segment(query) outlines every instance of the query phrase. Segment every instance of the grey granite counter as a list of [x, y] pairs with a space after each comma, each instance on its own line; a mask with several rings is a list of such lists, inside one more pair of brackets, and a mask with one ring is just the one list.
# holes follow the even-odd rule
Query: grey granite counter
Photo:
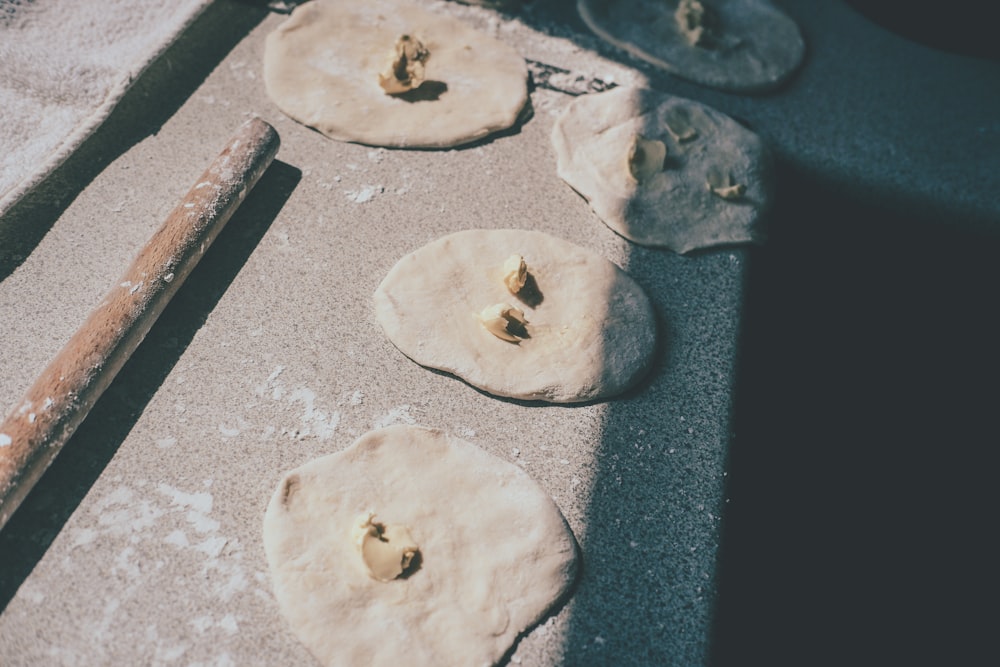
[[[998, 217], [1000, 118], [996, 63], [935, 52], [887, 34], [840, 3], [784, 2], [804, 29], [810, 56], [787, 90], [755, 98], [715, 93], [650, 71], [585, 32], [567, 2], [530, 2], [518, 15], [427, 1], [514, 45], [525, 57], [606, 81], [650, 85], [706, 102], [747, 122], [774, 145], [783, 179], [769, 247], [724, 249], [683, 256], [633, 246], [607, 229], [557, 176], [548, 137], [554, 118], [572, 97], [539, 87], [532, 92], [534, 116], [513, 131], [468, 148], [445, 151], [385, 150], [331, 141], [283, 116], [265, 95], [260, 73], [264, 37], [284, 19], [249, 4], [220, 0], [146, 73], [104, 126], [38, 190], [0, 221], [0, 405], [10, 406], [90, 311], [237, 126], [252, 114], [274, 124], [283, 141], [278, 157], [133, 357], [0, 537], [0, 664], [137, 664], [242, 665], [312, 664], [277, 612], [261, 545], [263, 508], [283, 471], [347, 445], [373, 426], [410, 422], [448, 430], [523, 468], [552, 495], [581, 544], [584, 571], [569, 601], [521, 640], [508, 662], [527, 665], [696, 665], [771, 658], [771, 664], [815, 664], [842, 619], [810, 594], [841, 603], [849, 596], [810, 577], [831, 564], [818, 555], [827, 539], [871, 540], [876, 531], [836, 530], [834, 506], [816, 499], [843, 478], [853, 485], [855, 501], [841, 506], [849, 518], [901, 509], [897, 502], [879, 508], [874, 476], [858, 478], [845, 456], [869, 471], [905, 460], [898, 449], [857, 448], [886, 440], [848, 436], [879, 409], [843, 398], [848, 391], [877, 403], [879, 378], [893, 378], [886, 390], [901, 391], [920, 337], [896, 347], [901, 330], [878, 305], [890, 302], [907, 327], [920, 322], [914, 288], [935, 298], [942, 336], [951, 322], [984, 326], [960, 307], [990, 295], [980, 284], [999, 277], [986, 263]], [[658, 314], [663, 341], [647, 382], [624, 398], [583, 406], [535, 405], [497, 399], [410, 362], [384, 338], [371, 312], [371, 292], [398, 257], [446, 233], [474, 227], [530, 227], [562, 236], [618, 262], [650, 293]], [[941, 261], [930, 255], [946, 232], [971, 243], [976, 262], [939, 263], [975, 283], [954, 303], [926, 273]], [[884, 264], [900, 237], [913, 257], [901, 266]], [[903, 400], [883, 403], [900, 420], [912, 416]], [[840, 561], [861, 582], [868, 562]], [[981, 465], [972, 439], [952, 444]], [[995, 327], [975, 330], [975, 343], [983, 346]], [[941, 363], [935, 380], [955, 380]], [[864, 316], [877, 337], [861, 337]], [[795, 640], [768, 620], [799, 632]], [[935, 402], [913, 403], [925, 415]], [[830, 272], [856, 271], [842, 282]]]

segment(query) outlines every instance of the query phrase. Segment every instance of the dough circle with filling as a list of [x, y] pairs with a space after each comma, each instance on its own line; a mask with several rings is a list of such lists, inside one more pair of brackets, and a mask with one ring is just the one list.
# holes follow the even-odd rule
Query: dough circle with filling
[[774, 89], [788, 79], [802, 61], [805, 49], [803, 38], [796, 23], [768, 0], [700, 0], [698, 9], [711, 15], [711, 20], [702, 19], [710, 25], [699, 45], [695, 43], [691, 32], [685, 32], [676, 14], [678, 5], [686, 0], [578, 0], [577, 5], [581, 18], [594, 33], [613, 44], [677, 76], [706, 86], [733, 92], [755, 93]]
[[[437, 14], [400, 0], [315, 0], [301, 5], [265, 40], [264, 81], [269, 96], [284, 113], [334, 139], [386, 147], [441, 148], [463, 145], [514, 125], [528, 101], [526, 62], [514, 49], [446, 15]], [[404, 94], [390, 95], [379, 85], [379, 74], [385, 71], [398, 39], [405, 35], [419, 40], [429, 52], [422, 84]]]
[[[679, 253], [720, 245], [762, 240], [759, 220], [771, 204], [772, 172], [770, 153], [757, 135], [722, 113], [696, 102], [646, 89], [621, 87], [601, 93], [577, 97], [558, 118], [551, 133], [559, 176], [589, 201], [597, 216], [616, 232], [635, 243], [668, 248]], [[638, 176], [630, 171], [630, 153], [638, 136], [645, 146], [662, 144], [659, 163], [640, 165]]]
[[[273, 494], [264, 517], [264, 544], [279, 607], [296, 635], [322, 664], [375, 667], [492, 665], [569, 590], [577, 569], [577, 543], [551, 497], [522, 470], [467, 442], [427, 428], [394, 426], [365, 434], [345, 450], [313, 460], [285, 474]], [[378, 521], [404, 526], [419, 548], [419, 560], [405, 577], [380, 582], [368, 574], [352, 534], [358, 520], [372, 513]]]
[[[452, 373], [472, 385], [497, 396], [562, 403], [579, 402], [610, 397], [628, 389], [646, 375], [656, 344], [655, 318], [650, 301], [641, 287], [616, 265], [590, 250], [539, 231], [509, 230], [467, 230], [447, 235], [405, 256], [391, 269], [374, 294], [375, 314], [391, 343], [420, 365]], [[527, 322], [520, 341], [503, 340], [485, 327], [480, 318], [485, 308], [504, 303], [522, 311]], [[528, 273], [526, 286], [515, 296], [504, 283], [503, 266], [514, 253], [524, 258]]]

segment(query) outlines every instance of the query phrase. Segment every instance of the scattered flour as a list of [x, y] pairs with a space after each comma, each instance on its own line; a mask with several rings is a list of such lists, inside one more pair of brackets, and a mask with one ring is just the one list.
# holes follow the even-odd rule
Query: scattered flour
[[365, 203], [373, 199], [375, 196], [384, 192], [384, 187], [381, 185], [366, 185], [357, 190], [349, 190], [345, 191], [345, 194], [348, 199], [356, 203]]
[[[304, 409], [299, 420], [300, 426], [293, 428], [284, 427], [280, 431], [284, 434], [291, 434], [293, 438], [300, 439], [312, 436], [325, 440], [331, 438], [339, 425], [341, 418], [340, 413], [335, 411], [328, 412], [317, 406], [317, 394], [303, 385], [290, 391], [278, 378], [284, 371], [284, 367], [279, 365], [272, 372], [265, 381], [255, 387], [255, 395], [262, 397], [269, 397], [277, 402], [283, 400], [290, 405], [299, 405]], [[262, 437], [267, 438], [279, 430], [273, 426], [267, 426]], [[355, 392], [359, 401], [361, 397], [360, 392]]]
[[316, 393], [302, 386], [290, 393], [288, 403], [301, 403], [305, 409], [300, 421], [305, 426], [298, 431], [301, 436], [314, 435], [322, 439], [330, 439], [340, 422], [340, 416], [339, 412], [333, 412], [329, 415], [315, 407]]
[[190, 544], [185, 532], [179, 529], [171, 532], [163, 541], [179, 548], [189, 547]]
[[401, 405], [391, 409], [387, 414], [379, 418], [375, 421], [373, 426], [375, 429], [382, 428], [392, 425], [399, 424], [416, 425], [416, 420], [409, 412], [411, 406], [407, 404]]
[[170, 437], [166, 437], [155, 440], [156, 444], [159, 448], [163, 449], [175, 446], [177, 442], [176, 438]]

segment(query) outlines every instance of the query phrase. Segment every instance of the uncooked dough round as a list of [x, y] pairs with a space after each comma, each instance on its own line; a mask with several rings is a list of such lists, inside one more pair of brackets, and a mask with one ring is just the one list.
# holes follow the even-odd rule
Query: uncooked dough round
[[[757, 222], [770, 204], [772, 173], [770, 154], [758, 136], [724, 114], [697, 102], [645, 89], [620, 87], [601, 93], [577, 97], [557, 119], [552, 134], [559, 176], [588, 200], [596, 214], [613, 230], [639, 244], [666, 247], [682, 254], [695, 249], [759, 240], [763, 237]], [[648, 141], [661, 142], [667, 151], [661, 166], [638, 180], [629, 172], [629, 150], [637, 135]]]
[[[466, 230], [443, 237], [402, 258], [384, 279], [374, 294], [376, 316], [392, 343], [418, 364], [455, 374], [470, 384], [498, 396], [563, 403], [587, 401], [617, 395], [635, 384], [648, 371], [656, 340], [655, 318], [649, 299], [639, 285], [614, 264], [591, 251], [543, 232], [520, 230]], [[500, 339], [483, 326], [478, 314], [494, 304], [509, 304], [525, 313], [527, 337], [515, 343]], [[513, 254], [523, 255], [529, 274], [525, 288], [515, 296], [503, 283], [503, 264]]]
[[[397, 667], [491, 665], [500, 659], [522, 633], [535, 624], [567, 592], [576, 574], [577, 547], [573, 536], [552, 499], [523, 470], [468, 443], [438, 431], [408, 426], [393, 426], [365, 434], [347, 449], [312, 461], [286, 474], [274, 493], [264, 517], [264, 544], [279, 606], [295, 634], [322, 664]], [[382, 582], [368, 575], [351, 532], [358, 521], [373, 511], [379, 521], [405, 526], [420, 550], [419, 564], [405, 577]]]
[[[284, 113], [334, 139], [388, 147], [443, 148], [467, 143], [513, 126], [528, 101], [526, 62], [514, 49], [448, 16], [433, 13], [401, 0], [313, 0], [297, 7], [289, 19], [266, 38], [263, 76], [268, 94]], [[420, 40], [430, 53], [422, 85], [402, 95], [388, 95], [379, 84], [378, 75], [384, 71], [397, 39], [406, 34]]]
[[597, 35], [637, 56], [682, 78], [718, 89], [735, 92], [761, 92], [776, 88], [790, 76], [802, 61], [805, 49], [803, 39], [796, 23], [768, 0], [701, 0], [701, 6], [716, 16], [717, 27], [713, 38], [700, 45], [692, 44], [691, 39], [681, 28], [675, 15], [678, 0], [578, 0], [577, 7], [582, 19]]

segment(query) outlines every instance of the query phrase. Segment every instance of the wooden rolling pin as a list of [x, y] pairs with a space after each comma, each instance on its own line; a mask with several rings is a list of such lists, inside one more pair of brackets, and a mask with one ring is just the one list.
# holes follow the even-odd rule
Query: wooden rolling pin
[[13, 406], [0, 426], [0, 530], [5, 524], [151, 328], [154, 322], [275, 156], [280, 142], [275, 129], [257, 117], [245, 123], [144, 247], [122, 277], [32, 385], [21, 400]]

